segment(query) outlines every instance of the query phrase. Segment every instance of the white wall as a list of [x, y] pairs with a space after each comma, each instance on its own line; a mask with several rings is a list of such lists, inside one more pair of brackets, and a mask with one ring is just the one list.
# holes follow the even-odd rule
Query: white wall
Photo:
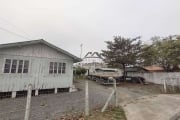
[[158, 84], [163, 84], [163, 80], [168, 78], [177, 79], [177, 77], [180, 81], [180, 72], [169, 72], [171, 73], [163, 72], [154, 72], [150, 73], [128, 73], [128, 76], [140, 76], [146, 79], [147, 82], [150, 82]]

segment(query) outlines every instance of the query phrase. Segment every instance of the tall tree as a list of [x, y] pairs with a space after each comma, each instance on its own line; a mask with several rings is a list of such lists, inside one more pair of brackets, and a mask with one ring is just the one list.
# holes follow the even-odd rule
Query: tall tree
[[162, 66], [168, 73], [168, 71], [172, 71], [176, 68], [178, 68], [178, 66], [180, 63], [180, 37], [176, 35], [175, 36], [171, 36], [163, 38], [161, 37], [153, 37], [152, 39], [152, 43], [151, 45], [147, 45], [143, 47], [141, 54], [141, 58], [143, 62], [142, 62], [143, 64], [141, 65], [152, 65], [156, 64]]
[[143, 45], [142, 47], [141, 56], [140, 54], [141, 60], [141, 64], [140, 62], [141, 66], [150, 66], [156, 64], [157, 60], [157, 50], [153, 48], [155, 47], [152, 45]]
[[102, 50], [102, 54], [104, 57], [104, 61], [109, 64], [109, 65], [118, 67], [122, 66], [124, 72], [124, 76], [126, 76], [125, 73], [125, 67], [128, 65], [136, 65], [138, 63], [139, 59], [139, 57], [141, 49], [141, 42], [140, 37], [137, 37], [133, 39], [129, 38], [125, 38], [120, 36], [115, 36], [113, 41], [106, 41], [107, 46], [107, 50]]

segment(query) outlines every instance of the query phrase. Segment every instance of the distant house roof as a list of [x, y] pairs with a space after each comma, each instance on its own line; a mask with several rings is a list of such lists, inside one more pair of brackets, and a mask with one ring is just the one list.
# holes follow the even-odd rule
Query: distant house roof
[[107, 71], [118, 71], [118, 69], [114, 68], [98, 68], [95, 70]]
[[163, 67], [157, 66], [146, 66], [143, 68], [149, 71], [164, 71]]
[[102, 59], [102, 55], [101, 57], [100, 53], [96, 52], [89, 52], [83, 57], [86, 58], [98, 58]]
[[125, 71], [128, 72], [148, 72], [148, 70], [147, 70], [142, 67], [135, 66], [137, 67], [126, 67]]
[[0, 49], [7, 48], [15, 47], [19, 46], [23, 46], [35, 44], [41, 43], [46, 45], [51, 48], [56, 50], [57, 51], [62, 53], [68, 56], [74, 60], [74, 62], [80, 62], [81, 60], [81, 59], [64, 50], [46, 41], [42, 39], [40, 39], [38, 40], [27, 41], [21, 42], [12, 43], [4, 44], [0, 44]]

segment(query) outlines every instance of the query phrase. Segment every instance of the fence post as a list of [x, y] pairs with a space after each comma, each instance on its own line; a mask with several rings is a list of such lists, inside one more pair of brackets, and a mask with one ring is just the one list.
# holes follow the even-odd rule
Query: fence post
[[166, 83], [166, 79], [164, 79], [164, 92], [167, 93], [167, 88]]
[[30, 109], [31, 101], [32, 85], [30, 83], [28, 86], [28, 92], [26, 105], [25, 114], [24, 120], [29, 120]]
[[85, 115], [88, 116], [89, 114], [89, 99], [88, 86], [88, 81], [86, 79], [85, 84]]
[[116, 79], [112, 78], [111, 79], [113, 80], [114, 86], [114, 91], [115, 103], [115, 107], [119, 106], [118, 105], [117, 90], [116, 85]]
[[109, 103], [113, 95], [114, 95], [115, 101], [115, 107], [119, 106], [118, 105], [118, 101], [117, 92], [116, 83], [116, 79], [115, 79], [112, 77], [107, 78], [110, 80], [113, 80], [113, 84], [114, 88], [112, 92], [108, 98], [104, 106], [101, 111], [102, 112], [104, 112], [108, 106]]

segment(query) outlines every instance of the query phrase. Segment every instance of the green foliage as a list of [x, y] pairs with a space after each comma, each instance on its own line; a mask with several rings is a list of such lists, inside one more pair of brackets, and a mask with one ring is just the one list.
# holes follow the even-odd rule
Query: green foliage
[[74, 72], [73, 70], [74, 75], [81, 76], [79, 75], [84, 75], [86, 73], [86, 69], [81, 67], [76, 67], [78, 68], [75, 68]]
[[161, 66], [167, 71], [172, 71], [176, 68], [179, 68], [177, 67], [180, 63], [180, 37], [178, 36], [169, 36], [164, 38], [156, 37], [152, 38], [152, 43], [151, 45], [147, 45], [143, 46], [142, 52], [141, 53], [142, 65], [152, 65], [157, 64]]
[[151, 38], [152, 42], [150, 45], [142, 45], [140, 40], [140, 36], [134, 39], [126, 38], [124, 38], [120, 36], [115, 36], [113, 41], [107, 41], [107, 50], [102, 50], [102, 55], [104, 56], [104, 60], [109, 66], [116, 67], [123, 67], [124, 70], [126, 65], [139, 65], [143, 66], [152, 65], [159, 65], [163, 67], [166, 71], [172, 71], [176, 69], [180, 69], [178, 67], [180, 64], [180, 36], [176, 35], [173, 36], [165, 37], [166, 38], [159, 37], [155, 37]]
[[102, 54], [104, 57], [105, 59], [103, 60], [109, 64], [109, 65], [114, 66], [119, 66], [123, 67], [124, 70], [125, 68], [125, 66], [128, 65], [134, 65], [138, 63], [139, 55], [139, 54], [141, 50], [141, 44], [140, 37], [139, 37], [132, 39], [128, 38], [124, 38], [120, 36], [115, 36], [113, 41], [107, 41], [107, 50], [102, 50]]

